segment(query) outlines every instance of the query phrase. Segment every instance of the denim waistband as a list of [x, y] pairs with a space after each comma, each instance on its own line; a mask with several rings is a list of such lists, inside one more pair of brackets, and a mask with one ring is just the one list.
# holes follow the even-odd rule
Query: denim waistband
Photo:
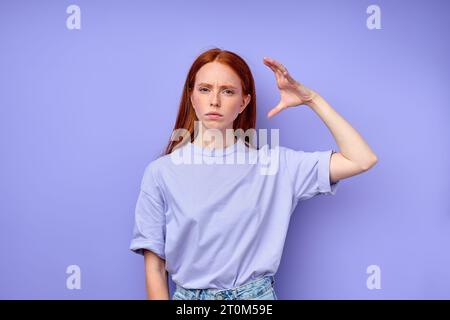
[[273, 275], [266, 275], [254, 280], [248, 282], [242, 285], [233, 288], [227, 289], [216, 289], [212, 288], [202, 289], [195, 289], [185, 288], [178, 284], [176, 284], [176, 290], [184, 294], [188, 295], [192, 295], [198, 298], [201, 293], [206, 293], [212, 295], [222, 295], [238, 296], [241, 292], [253, 289], [254, 288], [263, 286], [268, 285], [274, 285], [275, 280]]

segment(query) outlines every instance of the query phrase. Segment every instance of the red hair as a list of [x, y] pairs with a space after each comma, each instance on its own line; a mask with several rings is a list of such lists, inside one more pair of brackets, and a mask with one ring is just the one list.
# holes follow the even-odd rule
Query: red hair
[[191, 143], [194, 138], [194, 122], [199, 121], [196, 115], [190, 99], [190, 95], [195, 83], [195, 77], [200, 68], [205, 64], [216, 61], [224, 64], [230, 67], [241, 79], [242, 91], [243, 96], [250, 94], [251, 98], [250, 102], [234, 121], [233, 126], [233, 130], [242, 129], [244, 133], [249, 129], [255, 129], [256, 121], [256, 97], [254, 80], [250, 69], [246, 62], [239, 56], [231, 51], [223, 50], [219, 48], [214, 48], [204, 52], [197, 57], [190, 68], [185, 81], [179, 107], [177, 118], [172, 132], [172, 136], [164, 152], [164, 155], [169, 154], [183, 142], [183, 138], [181, 141], [174, 141], [174, 133], [183, 129], [185, 129], [186, 136], [189, 132]]

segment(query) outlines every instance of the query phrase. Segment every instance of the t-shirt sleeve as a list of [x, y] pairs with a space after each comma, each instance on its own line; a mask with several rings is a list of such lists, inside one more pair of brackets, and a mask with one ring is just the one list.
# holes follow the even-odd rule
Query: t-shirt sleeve
[[287, 172], [293, 186], [294, 197], [298, 201], [306, 200], [320, 194], [325, 194], [334, 195], [336, 192], [340, 181], [330, 184], [330, 165], [331, 155], [336, 152], [333, 150], [309, 152], [298, 150], [294, 150], [289, 148], [285, 148], [285, 159]]
[[160, 258], [165, 259], [165, 236], [166, 232], [165, 207], [164, 198], [161, 190], [155, 179], [152, 165], [151, 164], [146, 167], [141, 183], [140, 191], [138, 197], [135, 208], [135, 218], [132, 238], [130, 248], [133, 252], [144, 255], [144, 249], [150, 250], [159, 256]]

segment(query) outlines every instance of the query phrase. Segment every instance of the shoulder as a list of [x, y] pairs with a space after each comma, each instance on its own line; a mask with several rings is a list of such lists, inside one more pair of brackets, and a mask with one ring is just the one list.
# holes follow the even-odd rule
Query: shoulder
[[163, 179], [162, 178], [165, 168], [168, 164], [169, 159], [168, 155], [164, 155], [156, 158], [152, 160], [145, 165], [144, 171], [141, 183], [141, 186], [144, 190], [162, 186]]
[[299, 150], [287, 147], [280, 147], [280, 162], [284, 164], [288, 171], [297, 170], [301, 168], [301, 170], [306, 170], [319, 166], [325, 166], [329, 164], [331, 156], [333, 152], [333, 149], [325, 150], [320, 150], [308, 151], [299, 149]]
[[286, 162], [286, 155], [291, 149], [283, 146], [277, 145], [273, 145], [265, 144], [261, 146], [256, 150], [252, 150], [257, 154], [257, 159], [258, 165], [263, 175], [275, 176], [280, 174], [280, 169], [285, 172]]
[[302, 150], [297, 150], [284, 146], [279, 145], [277, 146], [270, 146], [267, 144], [258, 149], [258, 153], [260, 157], [268, 157], [272, 159], [278, 159], [284, 162], [288, 157], [297, 156], [301, 155], [305, 152]]

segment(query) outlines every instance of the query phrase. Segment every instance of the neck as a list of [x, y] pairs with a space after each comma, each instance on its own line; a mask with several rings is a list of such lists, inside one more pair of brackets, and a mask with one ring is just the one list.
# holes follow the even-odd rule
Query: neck
[[232, 128], [218, 129], [206, 129], [203, 125], [199, 125], [199, 131], [194, 139], [193, 144], [203, 147], [214, 148], [214, 149], [219, 148], [225, 148], [232, 145], [232, 144], [236, 143], [236, 138], [234, 132]]

